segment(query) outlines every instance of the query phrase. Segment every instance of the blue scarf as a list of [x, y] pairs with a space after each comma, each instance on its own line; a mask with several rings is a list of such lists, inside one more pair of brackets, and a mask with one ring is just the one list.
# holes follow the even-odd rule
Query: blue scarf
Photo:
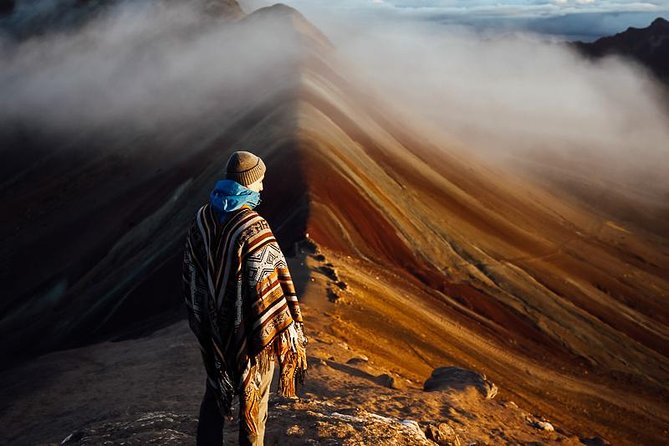
[[259, 193], [251, 190], [240, 184], [232, 180], [220, 180], [216, 182], [215, 187], [210, 194], [210, 204], [219, 216], [219, 220], [223, 222], [227, 219], [230, 212], [237, 210], [246, 205], [252, 209], [258, 205], [261, 201]]

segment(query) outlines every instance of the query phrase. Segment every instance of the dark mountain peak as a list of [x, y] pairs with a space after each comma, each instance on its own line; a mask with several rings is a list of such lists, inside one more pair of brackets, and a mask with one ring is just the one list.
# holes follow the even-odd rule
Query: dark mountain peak
[[669, 21], [661, 17], [657, 17], [651, 24], [649, 28], [652, 29], [669, 29]]
[[282, 3], [277, 3], [270, 6], [260, 8], [254, 11], [248, 16], [249, 20], [255, 20], [259, 18], [270, 17], [275, 18], [279, 17], [288, 19], [294, 22], [316, 29], [317, 28], [303, 16], [299, 11], [292, 7]]
[[16, 5], [14, 0], [0, 0], [0, 17], [11, 14], [13, 11]]
[[247, 21], [252, 22], [267, 20], [277, 20], [285, 23], [292, 29], [297, 32], [303, 41], [325, 48], [331, 48], [332, 44], [326, 36], [313, 24], [296, 9], [283, 3], [276, 3], [276, 4], [258, 9], [254, 11], [243, 19]]
[[589, 57], [596, 58], [612, 55], [618, 55], [632, 59], [648, 68], [659, 78], [665, 82], [669, 82], [669, 21], [658, 16], [647, 28], [635, 28], [631, 27], [624, 31], [613, 36], [603, 37], [592, 43], [579, 42], [574, 45], [581, 53]]
[[624, 31], [616, 34], [612, 36], [608, 36], [600, 38], [595, 42], [608, 41], [614, 39], [620, 39], [625, 40], [628, 42], [634, 42], [640, 39], [646, 38], [651, 35], [655, 35], [658, 33], [669, 33], [669, 21], [661, 17], [658, 17], [648, 26], [644, 28], [629, 27]]
[[200, 0], [200, 7], [204, 12], [213, 16], [231, 19], [241, 18], [244, 14], [240, 6], [236, 0]]
[[292, 7], [282, 3], [275, 3], [273, 5], [261, 8], [255, 11], [256, 14], [270, 14], [268, 13], [277, 14], [285, 14], [287, 15], [303, 17], [303, 16], [299, 11]]

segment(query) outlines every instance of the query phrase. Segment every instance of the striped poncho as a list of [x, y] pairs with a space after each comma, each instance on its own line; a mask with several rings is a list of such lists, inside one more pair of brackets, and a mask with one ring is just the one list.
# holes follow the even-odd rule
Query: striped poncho
[[270, 362], [277, 359], [281, 368], [280, 392], [285, 396], [295, 396], [294, 382], [306, 368], [305, 339], [302, 328], [302, 317], [294, 286], [284, 257], [266, 220], [248, 207], [229, 213], [222, 224], [209, 203], [199, 209], [188, 233], [184, 257], [184, 290], [190, 325], [199, 342], [210, 385], [219, 392], [219, 407], [229, 415], [233, 396], [238, 394], [246, 400], [248, 406], [253, 407], [260, 379], [260, 373], [269, 368]]

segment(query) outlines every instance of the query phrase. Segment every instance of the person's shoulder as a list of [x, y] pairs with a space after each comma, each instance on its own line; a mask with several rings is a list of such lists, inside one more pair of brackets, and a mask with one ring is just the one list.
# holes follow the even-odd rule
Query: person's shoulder
[[197, 209], [194, 213], [191, 218], [189, 227], [190, 231], [195, 231], [201, 223], [206, 217], [209, 205], [208, 204], [204, 204]]
[[252, 228], [269, 229], [269, 224], [265, 218], [256, 211], [252, 209], [246, 209], [246, 211], [243, 218], [247, 221], [247, 227]]
[[203, 218], [207, 213], [210, 207], [211, 206], [207, 203], [206, 203], [197, 208], [191, 220], [194, 223]]
[[246, 222], [240, 238], [243, 240], [247, 240], [262, 233], [271, 234], [272, 232], [268, 221], [254, 210], [248, 209], [243, 217]]
[[263, 225], [266, 220], [259, 214], [255, 210], [248, 208], [243, 208], [233, 212], [234, 213], [229, 220], [229, 221], [235, 225], [241, 225], [244, 229], [258, 225]]

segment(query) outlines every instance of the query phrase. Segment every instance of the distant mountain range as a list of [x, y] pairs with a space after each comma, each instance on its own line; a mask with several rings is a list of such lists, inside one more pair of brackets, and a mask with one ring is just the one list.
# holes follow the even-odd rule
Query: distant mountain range
[[591, 43], [578, 42], [574, 43], [577, 49], [587, 56], [595, 58], [599, 58], [611, 55], [619, 55], [633, 59], [650, 69], [656, 76], [666, 83], [669, 83], [669, 21], [662, 18], [657, 18], [648, 27], [639, 29], [631, 27], [625, 31], [615, 35], [601, 38]]

